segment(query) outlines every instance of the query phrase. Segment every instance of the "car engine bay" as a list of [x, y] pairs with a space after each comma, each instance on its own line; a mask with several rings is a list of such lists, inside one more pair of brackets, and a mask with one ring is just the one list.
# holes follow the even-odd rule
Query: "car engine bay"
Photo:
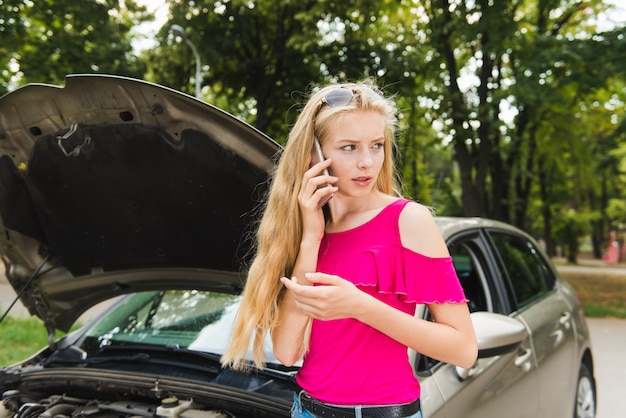
[[[213, 384], [185, 379], [151, 375], [81, 369], [31, 370], [27, 372], [4, 369], [0, 377], [0, 390], [2, 394], [0, 405], [0, 418], [65, 418], [75, 417], [108, 418], [153, 417], [176, 418], [252, 418], [289, 416], [291, 403], [289, 387], [269, 379], [259, 386], [244, 388], [236, 388], [230, 385], [238, 383], [231, 381], [226, 384]], [[242, 375], [240, 381], [250, 380], [250, 375], [247, 379]]]
[[210, 410], [198, 409], [193, 400], [183, 400], [173, 397], [163, 399], [159, 405], [141, 402], [125, 401], [114, 401], [110, 402], [94, 399], [85, 399], [72, 397], [64, 395], [54, 395], [38, 401], [23, 402], [19, 391], [8, 391], [3, 394], [3, 401], [0, 407], [0, 417], [30, 418], [35, 417], [49, 418], [78, 417], [108, 418], [145, 417], [152, 417], [156, 416], [172, 418], [184, 417], [195, 418], [226, 418], [242, 416], [216, 410]]

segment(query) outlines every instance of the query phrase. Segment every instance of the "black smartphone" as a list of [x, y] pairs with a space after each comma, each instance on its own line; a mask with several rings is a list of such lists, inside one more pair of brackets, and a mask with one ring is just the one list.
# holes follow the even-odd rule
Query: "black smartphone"
[[[321, 145], [316, 137], [311, 153], [312, 155], [311, 166], [317, 163], [326, 160], [322, 152]], [[333, 196], [333, 194], [329, 194], [323, 198], [320, 202], [319, 207], [323, 207]], [[317, 187], [321, 188], [329, 186], [328, 183], [324, 183]], [[325, 168], [323, 172], [324, 175], [329, 175], [329, 171]]]

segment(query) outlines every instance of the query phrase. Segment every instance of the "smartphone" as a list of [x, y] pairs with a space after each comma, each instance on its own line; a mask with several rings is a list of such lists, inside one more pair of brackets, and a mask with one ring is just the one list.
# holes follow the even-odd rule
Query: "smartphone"
[[[317, 163], [325, 160], [322, 151], [321, 146], [317, 138], [315, 138], [313, 147], [311, 153], [312, 155], [311, 166]], [[320, 202], [319, 207], [322, 207], [332, 198], [334, 194], [329, 194], [323, 198]], [[324, 183], [317, 187], [319, 188], [328, 187], [329, 185], [328, 183]], [[329, 175], [329, 171], [326, 167], [323, 172], [324, 175]]]

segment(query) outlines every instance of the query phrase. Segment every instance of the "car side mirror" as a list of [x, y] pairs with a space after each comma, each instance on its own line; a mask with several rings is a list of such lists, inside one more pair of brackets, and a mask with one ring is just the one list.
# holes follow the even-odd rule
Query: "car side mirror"
[[[478, 358], [488, 358], [512, 352], [518, 348], [526, 337], [527, 333], [526, 327], [520, 322], [505, 315], [482, 311], [480, 312], [475, 312], [470, 315], [474, 328], [477, 340], [478, 352]], [[459, 379], [464, 380], [473, 374], [476, 368], [465, 369], [467, 368], [456, 367], [456, 372]]]
[[474, 328], [477, 340], [479, 358], [486, 358], [504, 354], [511, 352], [518, 348], [527, 335], [527, 329], [521, 322], [517, 320], [504, 315], [488, 312], [475, 312], [470, 315]]

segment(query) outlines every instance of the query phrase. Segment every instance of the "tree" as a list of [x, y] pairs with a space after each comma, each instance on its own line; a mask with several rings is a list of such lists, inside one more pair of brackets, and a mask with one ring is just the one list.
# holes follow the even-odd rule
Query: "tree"
[[[78, 3], [68, 0], [17, 1], [5, 0], [0, 14], [3, 42], [0, 46], [0, 88], [6, 90], [28, 81], [60, 83], [68, 72], [102, 72], [135, 76], [191, 93], [195, 62], [191, 49], [168, 32], [172, 23], [183, 26], [202, 57], [202, 98], [250, 122], [282, 143], [308, 90], [331, 81], [353, 81], [373, 76], [388, 94], [396, 94], [401, 126], [398, 157], [407, 195], [435, 207], [441, 214], [485, 216], [508, 221], [545, 238], [551, 252], [556, 250], [555, 231], [586, 232], [579, 224], [589, 222], [595, 243], [610, 225], [621, 223], [624, 189], [624, 148], [626, 125], [623, 117], [626, 28], [598, 32], [594, 17], [608, 6], [600, 0], [453, 0], [353, 0], [345, 2], [302, 0], [169, 1], [170, 17], [159, 33], [160, 44], [137, 58], [133, 56], [131, 26], [148, 17], [133, 1], [91, 0]], [[562, 226], [567, 213], [570, 227]]]
[[317, 18], [320, 7], [316, 1], [284, 1], [272, 0], [257, 2], [235, 0], [227, 2], [202, 0], [194, 2], [170, 2], [171, 18], [158, 34], [162, 44], [151, 53], [151, 61], [157, 64], [149, 69], [154, 81], [187, 91], [194, 61], [188, 46], [174, 42], [168, 34], [169, 28], [174, 23], [188, 29], [187, 35], [197, 48], [204, 64], [202, 77], [203, 95], [211, 97], [227, 111], [243, 116], [261, 130], [280, 141], [285, 138], [289, 119], [287, 114], [294, 103], [294, 88], [303, 89], [312, 82], [319, 80], [319, 63], [316, 59], [317, 39]]
[[27, 29], [23, 16], [25, 6], [23, 1], [19, 0], [4, 0], [3, 5], [0, 9], [0, 39], [3, 39], [0, 43], [0, 96], [7, 92], [9, 89], [16, 64], [14, 51], [18, 50], [22, 47]]
[[[578, 99], [607, 83], [606, 74], [614, 71], [623, 58], [619, 53], [624, 47], [624, 38], [612, 34], [611, 42], [606, 41], [609, 33], [583, 37], [583, 29], [588, 30], [587, 21], [604, 6], [598, 1], [525, 1], [497, 1], [480, 0], [475, 2], [423, 1], [423, 12], [428, 18], [428, 38], [424, 48], [429, 48], [434, 68], [444, 69], [433, 80], [430, 96], [440, 109], [433, 118], [443, 121], [442, 137], [450, 137], [459, 168], [464, 214], [486, 216], [511, 222], [523, 228], [527, 226], [525, 216], [533, 182], [537, 181], [534, 171], [542, 126], [553, 112], [553, 108], [564, 101]], [[602, 60], [591, 58], [599, 49], [607, 53]], [[460, 85], [463, 79], [473, 81], [467, 86]], [[612, 47], [613, 53], [604, 50]]]
[[[4, 29], [11, 40], [11, 51], [5, 46], [0, 47], [0, 63], [3, 67], [2, 79], [6, 89], [10, 84], [19, 85], [29, 82], [60, 84], [66, 75], [72, 73], [102, 73], [142, 77], [144, 72], [144, 66], [136, 60], [133, 54], [131, 42], [133, 36], [131, 30], [134, 24], [148, 19], [145, 8], [138, 6], [132, 0], [121, 2], [114, 0], [86, 0], [78, 2], [71, 0], [41, 0], [30, 2], [10, 0], [7, 8], [3, 9], [4, 19], [8, 24]], [[7, 66], [7, 61], [13, 64]]]
[[[355, 81], [367, 76], [381, 78], [387, 71], [386, 67], [395, 62], [395, 66], [407, 64], [397, 58], [389, 44], [393, 34], [386, 35], [394, 2], [363, 0], [352, 2], [288, 1], [275, 0], [253, 1], [232, 0], [227, 2], [207, 0], [193, 2], [170, 1], [170, 19], [159, 34], [160, 46], [150, 53], [150, 61], [156, 63], [150, 67], [149, 77], [156, 82], [189, 92], [189, 76], [193, 71], [194, 60], [188, 47], [176, 42], [168, 34], [171, 24], [177, 24], [188, 29], [187, 36], [197, 48], [204, 64], [202, 78], [203, 96], [230, 112], [241, 116], [256, 127], [283, 142], [308, 89], [333, 81]], [[394, 84], [405, 79], [401, 77], [393, 80]]]

